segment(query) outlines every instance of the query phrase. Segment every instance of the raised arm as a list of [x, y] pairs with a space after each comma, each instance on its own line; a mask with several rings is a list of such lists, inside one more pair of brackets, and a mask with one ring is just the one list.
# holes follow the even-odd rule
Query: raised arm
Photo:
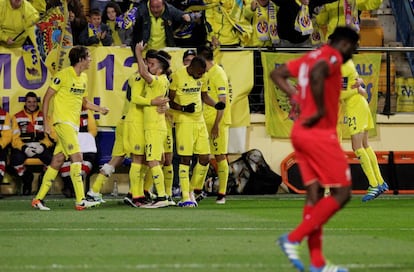
[[141, 41], [135, 45], [135, 52], [140, 74], [144, 79], [147, 83], [151, 83], [153, 79], [152, 75], [150, 73], [146, 64], [145, 63], [142, 55], [146, 45], [142, 42], [144, 41]]

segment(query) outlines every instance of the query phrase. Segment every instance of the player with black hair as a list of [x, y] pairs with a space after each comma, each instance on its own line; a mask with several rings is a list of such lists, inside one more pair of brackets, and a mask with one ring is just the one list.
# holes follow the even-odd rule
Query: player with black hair
[[[305, 267], [299, 256], [299, 247], [302, 240], [307, 238], [311, 261], [310, 272], [317, 272], [330, 271], [343, 272], [349, 270], [327, 263], [322, 252], [322, 228], [335, 213], [344, 207], [351, 197], [351, 177], [350, 170], [343, 151], [339, 143], [337, 133], [338, 107], [341, 88], [341, 65], [352, 57], [352, 53], [356, 50], [359, 37], [355, 31], [347, 27], [338, 27], [330, 37], [328, 44], [308, 53], [301, 57], [290, 61], [274, 69], [271, 73], [271, 79], [289, 96], [294, 96], [300, 109], [300, 113], [293, 126], [291, 133], [291, 140], [295, 150], [296, 159], [299, 165], [306, 191], [306, 199], [303, 214], [303, 220], [294, 230], [280, 237], [278, 242], [283, 252], [298, 271], [305, 271]], [[289, 77], [298, 77], [296, 89], [289, 83]], [[325, 187], [330, 187], [330, 195], [324, 196]]]

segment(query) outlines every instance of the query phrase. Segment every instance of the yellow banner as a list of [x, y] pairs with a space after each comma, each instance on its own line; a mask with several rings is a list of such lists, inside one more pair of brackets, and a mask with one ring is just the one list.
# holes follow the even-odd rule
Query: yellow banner
[[414, 78], [408, 78], [398, 77], [395, 82], [396, 87], [397, 99], [397, 103], [396, 108], [397, 112], [414, 112]]
[[[115, 126], [121, 117], [128, 77], [138, 69], [130, 48], [112, 47], [89, 47], [92, 58], [91, 66], [86, 72], [88, 76], [88, 87], [89, 99], [93, 102], [110, 108], [110, 112], [107, 116], [96, 115], [98, 126]], [[13, 114], [21, 110], [23, 106], [24, 96], [29, 91], [33, 91], [42, 99], [48, 87], [51, 73], [42, 62], [42, 77], [39, 82], [33, 83], [27, 78], [25, 72], [26, 68], [22, 56], [22, 49], [11, 49], [0, 47], [0, 89], [1, 107]], [[239, 52], [223, 52], [222, 64], [232, 84], [233, 90], [232, 96], [233, 126], [239, 127], [249, 125], [250, 119], [248, 100], [248, 95], [253, 85], [253, 52], [241, 51]], [[177, 48], [165, 48], [172, 56], [172, 67], [173, 71], [182, 65], [182, 57], [185, 49]], [[65, 62], [62, 68], [70, 64]]]
[[[263, 68], [264, 80], [265, 102], [266, 118], [265, 116], [266, 129], [268, 134], [273, 137], [280, 138], [288, 138], [293, 124], [293, 121], [289, 117], [290, 106], [286, 95], [279, 89], [275, 86], [268, 76], [273, 69], [289, 60], [300, 56], [300, 54], [282, 53], [276, 53], [262, 52], [261, 56]], [[356, 54], [353, 58], [357, 71], [366, 84], [366, 89], [369, 95], [368, 100], [374, 122], [376, 121], [376, 116], [378, 93], [378, 82], [381, 60], [381, 54]], [[344, 138], [349, 138], [349, 135], [346, 129], [342, 129]], [[371, 136], [376, 134], [375, 129], [369, 132]]]
[[254, 81], [254, 74], [253, 51], [243, 51], [231, 52], [225, 51], [222, 56], [221, 63], [229, 79], [231, 86], [231, 109], [232, 123], [231, 127], [244, 127], [250, 125], [250, 115], [248, 95], [253, 87]]

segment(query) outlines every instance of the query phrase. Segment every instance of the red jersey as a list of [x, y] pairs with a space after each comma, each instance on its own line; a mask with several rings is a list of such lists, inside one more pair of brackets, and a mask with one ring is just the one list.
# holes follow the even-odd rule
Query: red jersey
[[338, 114], [339, 97], [341, 89], [341, 73], [342, 57], [339, 51], [328, 45], [325, 45], [318, 49], [308, 53], [300, 58], [288, 62], [287, 67], [291, 74], [293, 76], [298, 78], [297, 86], [298, 92], [296, 96], [296, 100], [299, 105], [300, 111], [299, 117], [294, 125], [294, 129], [304, 130], [310, 129], [302, 126], [303, 121], [312, 116], [318, 111], [311, 91], [310, 82], [310, 72], [315, 64], [320, 61], [325, 61], [329, 67], [329, 74], [324, 83], [324, 94], [325, 114], [311, 129], [319, 129], [336, 130]]

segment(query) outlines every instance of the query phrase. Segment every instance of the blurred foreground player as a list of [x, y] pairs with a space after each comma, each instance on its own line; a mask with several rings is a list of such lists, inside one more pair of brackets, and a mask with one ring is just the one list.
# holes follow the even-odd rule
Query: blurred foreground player
[[[295, 96], [300, 112], [291, 132], [291, 139], [304, 183], [306, 190], [306, 200], [303, 212], [303, 221], [292, 231], [279, 237], [278, 242], [283, 252], [298, 271], [305, 271], [305, 267], [299, 256], [299, 245], [304, 238], [308, 238], [308, 246], [311, 260], [310, 271], [335, 271], [339, 272], [348, 270], [327, 263], [322, 252], [322, 226], [351, 199], [351, 179], [350, 170], [338, 140], [336, 126], [337, 127], [339, 99], [341, 88], [341, 64], [350, 59], [357, 46], [359, 36], [355, 31], [347, 27], [338, 27], [330, 37], [328, 44], [301, 57], [280, 66], [271, 72], [271, 78], [288, 96]], [[297, 88], [293, 87], [288, 80], [290, 76], [298, 79]], [[330, 187], [331, 195], [324, 196], [324, 187]]]

